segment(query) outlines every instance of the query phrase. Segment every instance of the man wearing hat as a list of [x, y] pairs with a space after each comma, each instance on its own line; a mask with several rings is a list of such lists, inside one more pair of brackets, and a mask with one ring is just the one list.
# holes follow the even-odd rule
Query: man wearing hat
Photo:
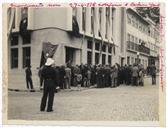
[[43, 111], [45, 110], [46, 104], [47, 99], [48, 99], [47, 110], [47, 112], [52, 112], [53, 110], [53, 108], [54, 94], [56, 86], [55, 75], [56, 77], [56, 73], [53, 66], [52, 68], [53, 63], [54, 65], [54, 60], [52, 58], [48, 58], [43, 69], [41, 74], [44, 79], [44, 85], [43, 96], [41, 102], [40, 110]]

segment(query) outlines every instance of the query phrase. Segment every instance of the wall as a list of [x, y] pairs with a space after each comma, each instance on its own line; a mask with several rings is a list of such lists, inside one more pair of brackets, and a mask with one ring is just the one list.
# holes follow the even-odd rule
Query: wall
[[34, 29], [39, 29], [43, 28], [54, 27], [59, 28], [65, 30], [72, 30], [72, 8], [68, 7], [60, 7], [56, 8], [42, 8], [34, 9]]

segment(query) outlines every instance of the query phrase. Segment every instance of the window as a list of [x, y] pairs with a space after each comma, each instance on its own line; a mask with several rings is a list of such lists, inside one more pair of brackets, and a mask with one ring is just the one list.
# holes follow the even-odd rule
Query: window
[[18, 68], [18, 48], [12, 48], [11, 51], [11, 68]]
[[148, 48], [150, 48], [150, 42], [148, 42]]
[[135, 59], [135, 63], [138, 63], [138, 59], [136, 57]]
[[112, 53], [112, 48], [111, 43], [108, 47], [108, 53]]
[[145, 66], [149, 65], [147, 64], [147, 60], [145, 60]]
[[134, 42], [134, 36], [132, 34], [131, 38], [131, 42]]
[[127, 41], [130, 41], [130, 34], [127, 34]]
[[127, 14], [128, 23], [131, 24], [131, 18], [130, 14]]
[[26, 37], [22, 38], [23, 40], [23, 44], [30, 44], [31, 42], [31, 34], [29, 33], [27, 33]]
[[127, 56], [127, 63], [129, 66], [130, 62], [130, 58], [131, 57]]
[[151, 33], [151, 28], [149, 26], [148, 28], [148, 33], [149, 37]]
[[145, 27], [144, 25], [142, 30], [143, 30], [144, 33], [145, 31]]
[[108, 55], [108, 64], [111, 64], [111, 55]]
[[144, 66], [144, 59], [142, 59], [142, 63]]
[[100, 43], [96, 42], [95, 45], [95, 50], [99, 51], [100, 47]]
[[11, 46], [19, 45], [18, 44], [18, 35], [12, 35], [11, 38]]
[[82, 30], [85, 31], [85, 30], [86, 26], [85, 28], [86, 24], [86, 8], [84, 7], [82, 7]]
[[131, 45], [131, 49], [134, 50], [135, 46], [135, 45], [132, 41]]
[[106, 63], [105, 64], [106, 60], [106, 55], [104, 54], [102, 54], [102, 64], [105, 65]]
[[106, 52], [106, 45], [103, 45], [102, 47], [102, 51], [105, 52]]
[[91, 40], [87, 40], [87, 47], [88, 49], [92, 49], [93, 42]]
[[127, 44], [127, 49], [130, 49], [131, 46], [131, 42], [128, 41]]
[[99, 53], [95, 53], [95, 64], [99, 64]]
[[156, 46], [154, 44], [154, 49], [156, 52]]
[[31, 51], [30, 47], [24, 47], [23, 50], [23, 68], [27, 67], [26, 66], [31, 64]]
[[134, 57], [131, 57], [131, 64], [134, 64]]
[[143, 43], [142, 42], [141, 38], [140, 40], [139, 38], [139, 44]]
[[136, 28], [138, 28], [138, 20], [136, 18]]
[[141, 31], [142, 30], [142, 26], [140, 22], [139, 24], [139, 30]]
[[135, 26], [135, 19], [132, 15], [132, 25]]
[[87, 62], [88, 64], [92, 64], [92, 52], [88, 51], [87, 54]]
[[135, 50], [138, 51], [138, 46], [139, 45], [135, 44]]
[[135, 38], [135, 42], [137, 45], [137, 41], [138, 41], [136, 36]]

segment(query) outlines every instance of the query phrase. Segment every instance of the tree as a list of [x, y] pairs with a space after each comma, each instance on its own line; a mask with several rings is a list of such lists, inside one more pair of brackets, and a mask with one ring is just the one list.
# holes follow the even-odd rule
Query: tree
[[154, 8], [148, 7], [137, 7], [136, 9], [138, 13], [144, 17], [148, 17], [147, 16], [151, 19], [156, 23], [159, 23], [160, 9], [159, 7], [152, 7]]

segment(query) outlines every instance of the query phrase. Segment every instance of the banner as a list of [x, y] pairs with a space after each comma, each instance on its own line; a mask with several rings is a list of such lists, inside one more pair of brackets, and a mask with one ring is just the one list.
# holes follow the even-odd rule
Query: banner
[[72, 19], [72, 32], [73, 36], [78, 37], [80, 37], [79, 28], [78, 22], [77, 21], [76, 16], [73, 16]]
[[43, 51], [45, 59], [48, 59], [46, 58], [51, 57], [52, 58], [56, 50], [58, 45], [54, 45], [49, 42], [44, 42], [43, 45], [42, 51]]
[[8, 33], [9, 34], [8, 37], [8, 39], [10, 35], [14, 24], [15, 16], [15, 9], [13, 8], [8, 8], [8, 15], [10, 19], [9, 20]]

